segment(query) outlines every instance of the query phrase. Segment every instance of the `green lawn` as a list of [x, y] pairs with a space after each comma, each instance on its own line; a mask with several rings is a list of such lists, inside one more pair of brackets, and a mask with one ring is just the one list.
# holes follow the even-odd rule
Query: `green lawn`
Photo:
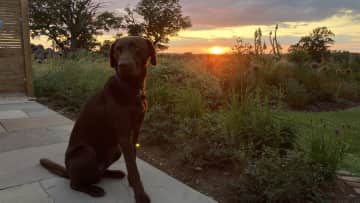
[[295, 123], [298, 128], [299, 132], [306, 137], [306, 135], [312, 134], [327, 133], [331, 136], [343, 136], [348, 146], [347, 153], [346, 157], [342, 165], [342, 168], [358, 175], [360, 175], [360, 107], [357, 107], [343, 111], [327, 112], [286, 112], [286, 117], [291, 119], [291, 121]]

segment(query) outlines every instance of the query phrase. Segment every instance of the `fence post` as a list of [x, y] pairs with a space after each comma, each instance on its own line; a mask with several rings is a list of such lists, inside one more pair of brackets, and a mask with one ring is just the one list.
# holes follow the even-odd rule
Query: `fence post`
[[34, 96], [33, 84], [32, 75], [32, 60], [30, 44], [30, 40], [29, 21], [29, 5], [28, 0], [18, 0], [20, 1], [21, 9], [21, 16], [22, 24], [21, 22], [22, 28], [22, 43], [24, 55], [25, 76], [26, 88], [26, 92], [28, 96]]

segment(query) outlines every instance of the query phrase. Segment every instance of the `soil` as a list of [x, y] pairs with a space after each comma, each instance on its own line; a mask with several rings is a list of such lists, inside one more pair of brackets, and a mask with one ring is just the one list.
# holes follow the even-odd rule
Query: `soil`
[[[229, 182], [233, 181], [235, 176], [232, 174], [239, 174], [231, 165], [220, 168], [203, 168], [193, 165], [184, 164], [181, 158], [181, 152], [175, 151], [170, 147], [161, 147], [141, 142], [142, 144], [137, 153], [138, 157], [144, 160], [150, 164], [191, 187], [200, 192], [215, 199], [220, 203], [226, 203], [235, 202], [231, 200], [233, 195], [230, 189], [225, 187]], [[360, 202], [360, 194], [356, 194], [353, 188], [343, 181], [344, 180], [337, 179], [335, 184], [326, 188], [327, 193], [331, 196], [332, 202]], [[64, 104], [60, 102], [55, 102], [45, 98], [40, 98], [36, 100], [43, 104], [65, 116], [75, 121], [78, 113], [64, 108]], [[336, 105], [328, 104], [325, 108], [319, 107], [309, 108], [310, 111], [339, 110]]]

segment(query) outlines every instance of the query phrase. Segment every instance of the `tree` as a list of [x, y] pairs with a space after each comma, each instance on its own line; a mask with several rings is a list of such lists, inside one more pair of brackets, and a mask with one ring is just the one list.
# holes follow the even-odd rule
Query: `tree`
[[313, 61], [321, 62], [324, 58], [327, 58], [330, 54], [329, 48], [333, 45], [335, 41], [334, 42], [333, 38], [335, 35], [333, 32], [326, 27], [319, 27], [315, 29], [314, 29], [312, 33], [311, 32], [309, 36], [306, 36], [302, 37], [298, 43], [290, 46], [289, 50], [290, 54], [291, 52], [300, 51], [304, 51], [308, 53], [311, 57]]
[[[176, 36], [181, 29], [185, 29], [191, 27], [191, 22], [190, 17], [182, 15], [182, 8], [178, 0], [142, 0], [136, 5], [135, 9], [126, 8], [125, 10], [127, 14], [124, 17], [126, 25], [125, 27], [128, 31], [129, 35], [143, 36], [151, 40], [158, 45], [158, 48], [168, 48], [163, 44], [168, 44], [170, 36]], [[141, 16], [142, 18], [141, 22], [138, 22], [136, 18], [135, 19], [135, 14]]]
[[104, 31], [108, 31], [111, 29], [119, 29], [123, 20], [121, 17], [117, 17], [112, 13], [108, 12], [104, 12], [98, 15], [97, 12], [101, 5], [93, 0], [30, 0], [30, 26], [32, 37], [43, 35], [47, 36], [56, 43], [61, 50], [67, 50], [65, 49], [75, 50], [79, 48], [92, 49], [96, 44], [96, 40], [94, 36], [102, 34]]
[[111, 46], [116, 40], [122, 36], [122, 35], [123, 34], [119, 33], [112, 37], [114, 38], [110, 40], [104, 40], [99, 46], [99, 50], [98, 48], [97, 52], [106, 57], [109, 57], [110, 53]]

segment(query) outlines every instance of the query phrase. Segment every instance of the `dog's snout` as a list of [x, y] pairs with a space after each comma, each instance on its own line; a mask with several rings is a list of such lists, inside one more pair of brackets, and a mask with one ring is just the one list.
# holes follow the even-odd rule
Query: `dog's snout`
[[118, 64], [118, 68], [122, 69], [126, 69], [124, 70], [129, 69], [130, 69], [131, 65], [130, 66], [130, 62], [126, 61], [120, 61]]

